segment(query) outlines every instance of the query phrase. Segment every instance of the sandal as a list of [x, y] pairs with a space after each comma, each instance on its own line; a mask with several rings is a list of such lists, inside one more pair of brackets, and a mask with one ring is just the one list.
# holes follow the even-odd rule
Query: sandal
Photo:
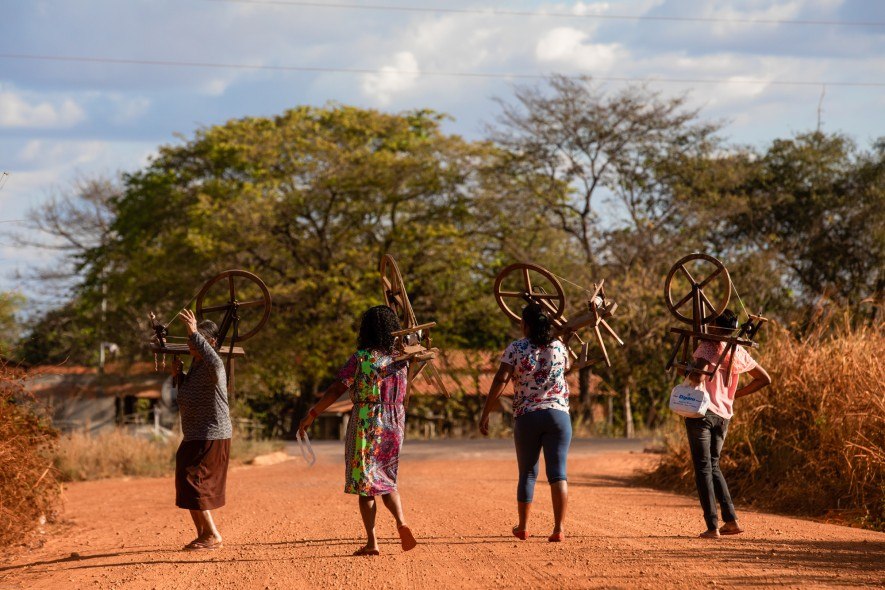
[[519, 530], [518, 525], [512, 528], [512, 534], [516, 537], [521, 540], [526, 540], [530, 534], [525, 530]]
[[379, 556], [381, 552], [377, 549], [371, 549], [367, 547], [369, 546], [364, 546], [356, 551], [351, 555], [356, 556]]
[[720, 527], [718, 531], [722, 535], [735, 535], [743, 533], [745, 531], [736, 522], [731, 523], [727, 523]]
[[548, 538], [548, 542], [561, 542], [565, 540], [565, 537], [564, 532], [559, 531], [561, 532], [552, 533]]
[[410, 529], [407, 525], [403, 525], [398, 528], [399, 535], [401, 540], [401, 544], [403, 551], [408, 551], [416, 547], [418, 543], [414, 537]]

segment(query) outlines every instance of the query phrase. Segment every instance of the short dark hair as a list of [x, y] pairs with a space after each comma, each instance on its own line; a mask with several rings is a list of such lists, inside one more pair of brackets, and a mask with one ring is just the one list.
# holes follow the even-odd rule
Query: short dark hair
[[197, 331], [207, 340], [217, 340], [219, 331], [217, 324], [213, 321], [208, 319], [203, 319], [197, 325]]
[[730, 309], [726, 308], [721, 314], [714, 319], [713, 325], [718, 328], [734, 330], [738, 328], [738, 316]]
[[535, 346], [547, 346], [553, 341], [552, 330], [553, 326], [549, 317], [540, 304], [536, 303], [530, 303], [522, 310], [522, 318], [525, 324], [528, 328], [528, 338]]
[[358, 340], [358, 349], [363, 350], [376, 350], [388, 354], [393, 352], [395, 338], [391, 333], [401, 329], [401, 325], [398, 317], [390, 308], [384, 305], [380, 305], [368, 309], [362, 316]]

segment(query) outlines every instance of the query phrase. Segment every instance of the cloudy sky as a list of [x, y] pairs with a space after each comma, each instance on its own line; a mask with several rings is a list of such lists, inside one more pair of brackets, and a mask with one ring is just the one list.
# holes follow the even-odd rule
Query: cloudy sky
[[[494, 97], [508, 98], [514, 83], [538, 83], [534, 77], [553, 72], [592, 75], [614, 89], [626, 79], [646, 80], [665, 93], [688, 93], [707, 118], [726, 121], [725, 134], [735, 141], [757, 145], [815, 127], [824, 82], [823, 129], [847, 133], [864, 146], [885, 132], [885, 0], [630, 0], [603, 2], [563, 2], [451, 0], [356, 0], [301, 2], [289, 0], [3, 0], [0, 22], [0, 171], [10, 173], [0, 193], [0, 221], [14, 220], [79, 177], [109, 176], [143, 166], [159, 145], [177, 142], [176, 134], [191, 135], [195, 129], [237, 117], [272, 115], [299, 104], [321, 105], [333, 101], [392, 111], [429, 107], [453, 115], [447, 130], [473, 138], [498, 112]], [[0, 290], [18, 287], [11, 275], [35, 263], [40, 254], [13, 249], [0, 237]]]

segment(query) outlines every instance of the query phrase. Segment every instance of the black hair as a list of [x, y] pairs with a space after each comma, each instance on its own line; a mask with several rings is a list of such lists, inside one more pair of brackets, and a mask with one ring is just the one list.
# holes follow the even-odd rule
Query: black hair
[[207, 319], [203, 319], [197, 325], [197, 331], [207, 340], [215, 340], [217, 344], [219, 329], [214, 321]]
[[376, 350], [389, 354], [393, 352], [394, 340], [392, 333], [401, 329], [401, 325], [398, 317], [390, 308], [384, 305], [380, 305], [368, 309], [362, 316], [358, 340], [358, 349], [363, 350]]
[[718, 328], [730, 330], [735, 330], [738, 326], [738, 316], [730, 309], [726, 308], [721, 314], [714, 319], [713, 325]]
[[553, 326], [549, 317], [540, 304], [536, 303], [530, 303], [522, 310], [522, 318], [528, 329], [528, 338], [535, 346], [547, 346], [553, 341], [552, 332]]

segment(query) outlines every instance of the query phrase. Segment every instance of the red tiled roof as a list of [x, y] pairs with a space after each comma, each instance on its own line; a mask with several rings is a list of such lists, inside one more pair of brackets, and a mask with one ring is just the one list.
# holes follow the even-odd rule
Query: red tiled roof
[[[440, 374], [441, 380], [450, 395], [487, 396], [500, 362], [500, 352], [485, 350], [467, 350], [459, 349], [441, 352], [433, 362]], [[441, 395], [436, 384], [425, 373], [429, 370], [425, 368], [423, 373], [411, 383], [411, 395]], [[346, 393], [326, 410], [326, 413], [342, 413], [349, 412], [352, 406]], [[566, 378], [571, 392], [579, 391], [578, 371], [568, 373]], [[590, 389], [593, 393], [598, 389], [601, 378], [591, 373]], [[507, 385], [502, 398], [513, 398], [512, 385]], [[509, 399], [501, 399], [500, 404], [509, 408], [513, 402]]]
[[156, 399], [160, 398], [162, 386], [170, 374], [154, 370], [154, 363], [136, 363], [128, 365], [116, 363], [106, 365], [104, 376], [99, 376], [97, 367], [87, 367], [76, 365], [43, 365], [32, 367], [28, 372], [24, 384], [26, 389], [37, 396], [54, 396], [95, 398], [100, 397], [133, 397]]

